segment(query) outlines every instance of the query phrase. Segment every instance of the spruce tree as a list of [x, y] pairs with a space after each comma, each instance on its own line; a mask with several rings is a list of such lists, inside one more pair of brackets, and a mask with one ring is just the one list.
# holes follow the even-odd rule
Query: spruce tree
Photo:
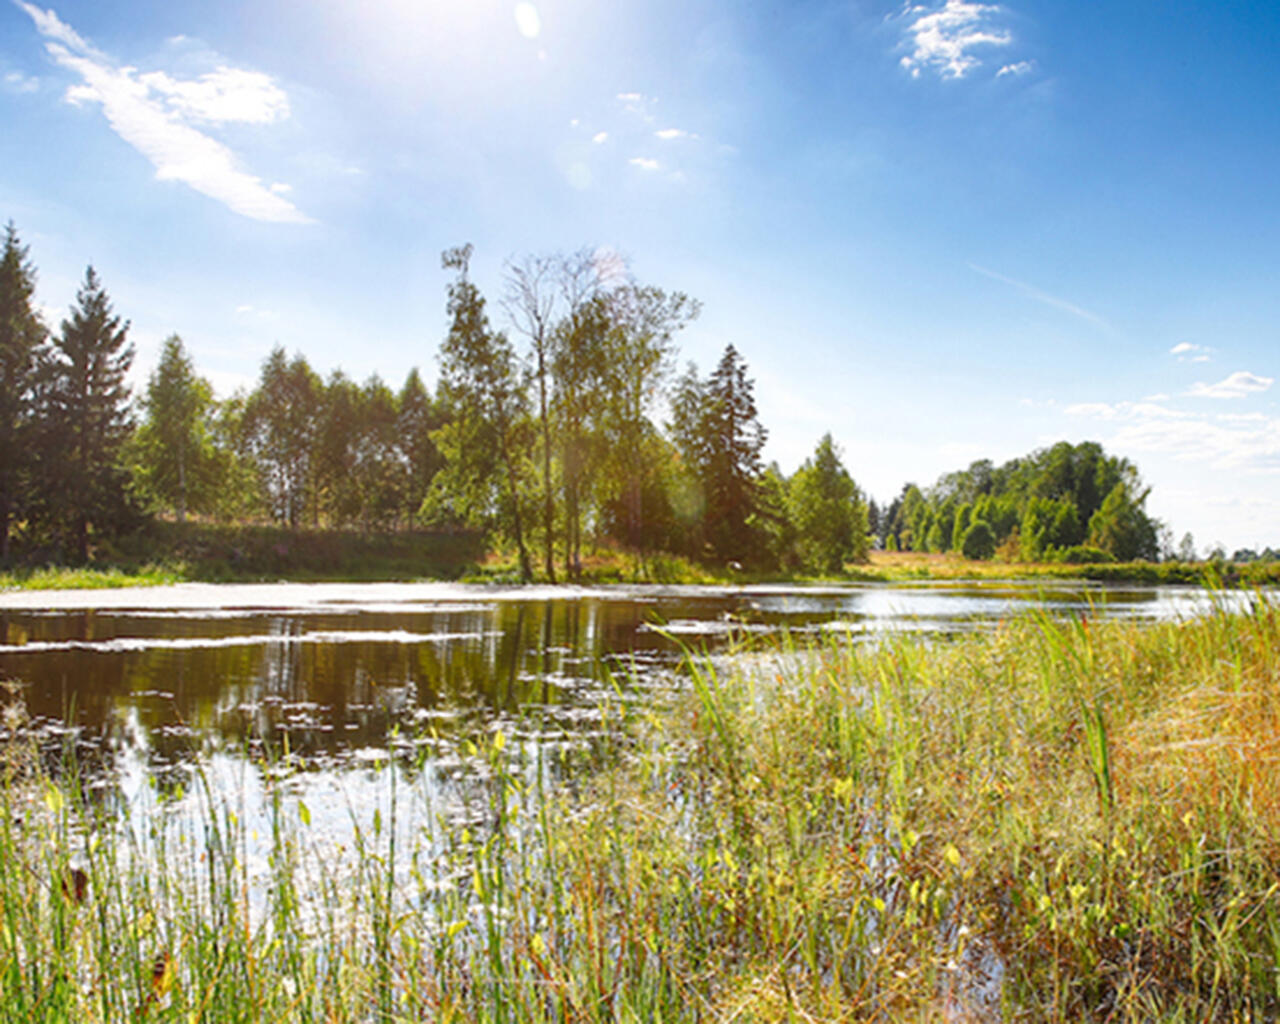
[[132, 428], [125, 379], [135, 351], [127, 341], [128, 323], [115, 314], [101, 281], [90, 265], [68, 320], [64, 320], [53, 344], [42, 412], [42, 476], [52, 488], [46, 504], [67, 535], [76, 559], [82, 563], [88, 560], [90, 526], [109, 529], [120, 524], [130, 511], [120, 454]]
[[28, 258], [28, 249], [20, 244], [14, 225], [10, 222], [6, 228], [3, 253], [0, 257], [0, 561], [7, 562], [10, 554], [10, 532], [15, 516], [22, 514], [33, 461], [31, 426], [33, 399], [38, 364], [47, 331], [32, 307], [36, 273]]

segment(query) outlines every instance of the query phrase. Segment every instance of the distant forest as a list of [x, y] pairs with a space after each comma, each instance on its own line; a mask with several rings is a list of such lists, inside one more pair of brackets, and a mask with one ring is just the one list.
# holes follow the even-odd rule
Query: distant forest
[[678, 370], [676, 337], [699, 313], [699, 303], [686, 295], [645, 284], [585, 251], [508, 260], [500, 306], [506, 331], [493, 326], [485, 298], [469, 277], [470, 245], [445, 251], [447, 331], [439, 346], [439, 384], [433, 396], [415, 368], [396, 390], [376, 376], [358, 384], [338, 369], [322, 380], [302, 355], [272, 350], [253, 389], [217, 402], [177, 334], [167, 340], [143, 394], [133, 398], [124, 382], [133, 358], [128, 329], [91, 266], [59, 331], [51, 333], [33, 309], [35, 268], [11, 223], [0, 260], [0, 560], [87, 561], [96, 542], [139, 528], [151, 515], [369, 531], [480, 531], [515, 552], [522, 578], [578, 578], [585, 545], [610, 544], [643, 557], [661, 552], [760, 569], [834, 573], [877, 548], [958, 553], [974, 559], [1101, 561], [1177, 556], [1167, 532], [1144, 511], [1147, 494], [1135, 466], [1092, 443], [1057, 445], [998, 467], [980, 461], [924, 490], [910, 483], [884, 508], [863, 495], [828, 433], [794, 475], [761, 461], [765, 438], [745, 360], [731, 345], [705, 377], [693, 364]]

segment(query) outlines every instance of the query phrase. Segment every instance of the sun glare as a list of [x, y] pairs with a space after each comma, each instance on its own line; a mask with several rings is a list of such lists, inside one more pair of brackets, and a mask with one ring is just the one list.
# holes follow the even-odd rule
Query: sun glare
[[521, 2], [514, 7], [514, 16], [518, 30], [525, 38], [534, 39], [539, 36], [541, 29], [541, 22], [539, 12], [534, 4], [527, 2]]

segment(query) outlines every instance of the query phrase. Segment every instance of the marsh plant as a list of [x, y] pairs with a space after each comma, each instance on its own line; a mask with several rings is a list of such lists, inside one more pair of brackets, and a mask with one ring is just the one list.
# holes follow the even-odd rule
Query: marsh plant
[[1261, 597], [1249, 609], [1154, 625], [1020, 618], [988, 634], [944, 641], [910, 638], [757, 648], [736, 659], [689, 658], [685, 686], [661, 708], [620, 701], [604, 709], [606, 739], [590, 773], [564, 777], [547, 751], [497, 730], [458, 751], [477, 783], [466, 822], [431, 805], [426, 790], [387, 762], [383, 800], [372, 815], [355, 813], [343, 849], [318, 834], [283, 762], [261, 766], [260, 808], [195, 774], [185, 816], [167, 814], [162, 800], [144, 815], [94, 795], [70, 762], [52, 772], [11, 751], [0, 810], [0, 975], [5, 1019], [48, 1021], [349, 1021], [1264, 1020], [1280, 1014], [1280, 667], [1280, 610]]

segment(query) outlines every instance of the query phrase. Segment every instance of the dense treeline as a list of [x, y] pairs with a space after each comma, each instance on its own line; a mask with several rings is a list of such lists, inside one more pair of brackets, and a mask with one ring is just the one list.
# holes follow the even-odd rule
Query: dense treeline
[[[700, 312], [695, 299], [636, 281], [625, 268], [585, 251], [509, 261], [501, 306], [514, 337], [493, 325], [486, 300], [469, 276], [471, 246], [448, 250], [442, 262], [455, 275], [445, 295], [448, 327], [439, 349], [439, 387], [433, 396], [415, 368], [397, 391], [376, 376], [360, 384], [338, 370], [322, 380], [301, 354], [271, 351], [254, 388], [218, 402], [177, 335], [168, 338], [143, 393], [133, 400], [124, 384], [134, 351], [96, 273], [90, 267], [69, 318], [52, 335], [33, 310], [35, 270], [10, 224], [0, 274], [0, 557], [10, 558], [9, 537], [16, 536], [28, 558], [86, 561], [92, 546], [154, 513], [231, 522], [273, 521], [283, 526], [405, 530], [482, 531], [515, 549], [521, 577], [577, 578], [589, 548], [607, 542], [645, 558], [661, 551], [743, 565], [837, 571], [847, 561], [865, 559], [868, 547], [866, 505], [828, 435], [792, 480], [759, 459], [764, 438], [745, 361], [732, 346], [705, 379], [692, 365], [676, 380], [676, 337]], [[673, 421], [664, 428], [657, 418], [669, 404]]]
[[910, 483], [885, 509], [865, 500], [829, 433], [791, 477], [761, 459], [766, 438], [745, 359], [731, 344], [705, 377], [692, 363], [678, 373], [676, 337], [700, 312], [695, 299], [636, 281], [625, 267], [586, 251], [509, 260], [499, 306], [508, 331], [494, 325], [486, 299], [470, 277], [471, 246], [445, 251], [447, 329], [438, 349], [439, 383], [434, 396], [414, 368], [397, 390], [375, 375], [361, 384], [337, 370], [322, 380], [303, 355], [272, 350], [254, 387], [218, 402], [177, 335], [168, 338], [142, 395], [131, 396], [124, 383], [133, 355], [127, 330], [90, 267], [68, 317], [53, 334], [33, 311], [34, 269], [11, 224], [0, 260], [0, 560], [11, 562], [13, 540], [27, 561], [88, 560], [91, 548], [153, 515], [385, 533], [412, 530], [479, 532], [514, 551], [521, 577], [579, 578], [585, 553], [604, 543], [645, 559], [662, 552], [722, 565], [834, 574], [877, 547], [1032, 561], [1132, 560], [1177, 554], [1162, 527], [1145, 512], [1146, 491], [1134, 466], [1091, 443], [1057, 445], [998, 467], [982, 460], [924, 490]]
[[964, 470], [945, 475], [927, 492], [910, 483], [877, 520], [877, 529], [885, 548], [936, 552], [957, 551], [970, 558], [989, 559], [998, 552], [1008, 560], [1041, 561], [1155, 560], [1161, 553], [1161, 525], [1144, 511], [1149, 489], [1143, 486], [1136, 468], [1128, 460], [1108, 455], [1094, 441], [1073, 445], [1062, 442], [997, 467], [987, 460], [976, 461]]

